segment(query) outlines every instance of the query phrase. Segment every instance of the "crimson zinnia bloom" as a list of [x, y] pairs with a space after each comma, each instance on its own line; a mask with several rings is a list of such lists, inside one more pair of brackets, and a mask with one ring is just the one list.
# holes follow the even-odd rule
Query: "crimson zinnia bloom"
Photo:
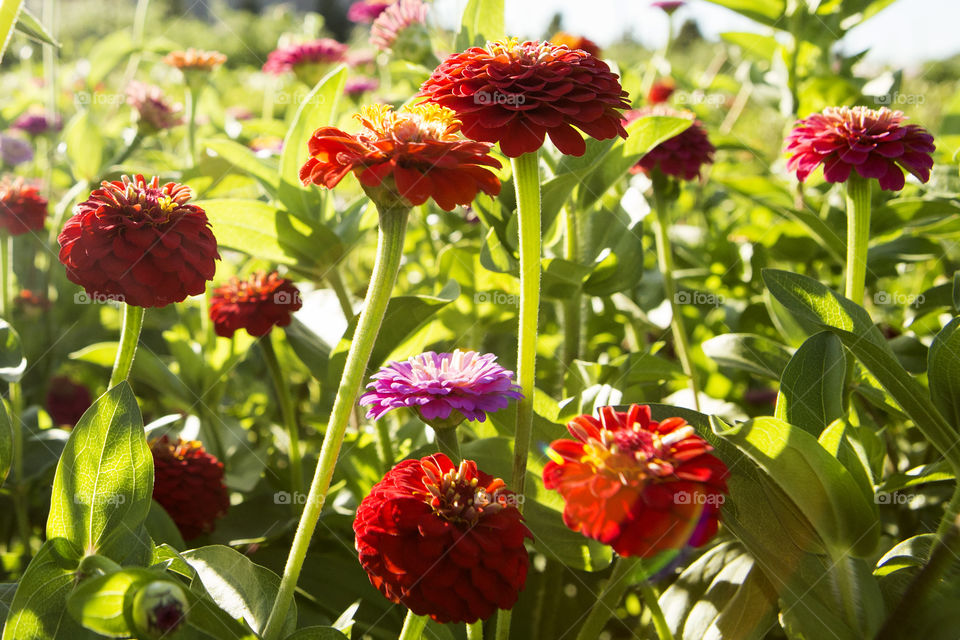
[[224, 515], [229, 507], [229, 495], [223, 480], [224, 473], [223, 464], [215, 457], [207, 453], [199, 441], [185, 441], [178, 438], [174, 443], [165, 435], [150, 442], [154, 463], [154, 478], [153, 499], [159, 503], [175, 522], [184, 540], [190, 540], [213, 530], [215, 521]]
[[663, 551], [691, 546], [700, 547], [717, 532], [720, 506], [724, 500], [728, 470], [724, 463], [710, 453], [712, 449], [682, 418], [669, 418], [661, 422], [652, 421], [649, 406], [632, 405], [628, 412], [617, 412], [611, 407], [600, 408], [600, 419], [581, 414], [566, 426], [576, 440], [556, 440], [551, 445], [551, 461], [544, 467], [544, 486], [559, 492], [566, 502], [562, 520], [570, 528], [610, 546], [621, 556], [651, 557]]
[[854, 107], [829, 107], [798, 122], [787, 138], [787, 151], [793, 153], [787, 164], [788, 171], [795, 171], [801, 183], [818, 165], [823, 164], [824, 179], [829, 183], [846, 182], [853, 168], [862, 178], [877, 178], [882, 190], [898, 191], [905, 186], [904, 168], [924, 183], [928, 181], [933, 163], [932, 154], [935, 149], [932, 136], [920, 126], [902, 124], [906, 117], [901, 111], [892, 111], [885, 107], [875, 111], [863, 106]]
[[564, 45], [571, 49], [580, 49], [594, 56], [600, 57], [600, 47], [593, 41], [583, 36], [576, 35], [563, 31], [559, 31], [550, 38], [550, 42], [556, 45]]
[[0, 233], [18, 235], [33, 231], [38, 231], [43, 229], [47, 211], [48, 200], [41, 196], [36, 186], [26, 184], [21, 177], [12, 180], [6, 176], [0, 183]]
[[364, 106], [356, 117], [364, 129], [359, 134], [348, 134], [334, 127], [322, 127], [315, 131], [309, 142], [310, 157], [300, 170], [300, 178], [304, 185], [312, 183], [329, 188], [336, 186], [348, 172], [354, 172], [364, 188], [379, 194], [382, 198], [401, 199], [406, 206], [420, 205], [432, 197], [442, 209], [449, 211], [459, 204], [466, 205], [471, 203], [479, 190], [495, 197], [500, 191], [500, 183], [495, 174], [485, 167], [501, 167], [500, 163], [489, 155], [490, 145], [466, 140], [456, 136], [461, 124], [450, 110], [433, 105], [410, 106], [394, 112], [389, 105]]
[[475, 140], [500, 144], [501, 151], [510, 158], [539, 150], [546, 134], [563, 154], [579, 156], [585, 152], [585, 143], [580, 131], [599, 140], [627, 136], [618, 109], [630, 108], [617, 75], [612, 73], [607, 64], [587, 52], [545, 42], [525, 42], [512, 39], [491, 43], [449, 56], [423, 85], [420, 92], [427, 100], [452, 109], [463, 124], [463, 135]]
[[649, 91], [647, 97], [647, 101], [651, 104], [658, 104], [666, 102], [671, 96], [675, 89], [674, 80], [667, 78], [662, 80], [654, 82]]
[[126, 92], [127, 101], [137, 113], [138, 122], [141, 129], [148, 133], [169, 129], [182, 123], [180, 115], [182, 108], [180, 104], [170, 105], [161, 88], [134, 81], [128, 85]]
[[388, 472], [358, 507], [354, 527], [360, 562], [373, 585], [391, 601], [402, 604], [418, 615], [428, 615], [438, 622], [472, 622], [490, 617], [497, 609], [511, 609], [525, 584], [529, 561], [523, 539], [532, 537], [515, 505], [518, 499], [505, 486], [503, 481], [478, 470], [475, 462], [466, 460], [456, 466], [443, 454], [435, 454], [418, 460], [405, 460]]
[[291, 322], [291, 314], [302, 307], [300, 292], [291, 281], [281, 277], [274, 271], [268, 275], [263, 272], [258, 272], [245, 281], [234, 278], [228, 283], [214, 290], [211, 300], [209, 313], [214, 325], [216, 334], [223, 337], [232, 337], [237, 330], [244, 329], [252, 336], [256, 337], [265, 335], [275, 326], [288, 326]]
[[90, 392], [86, 386], [75, 382], [66, 376], [56, 376], [50, 380], [50, 384], [46, 399], [46, 409], [55, 425], [68, 425], [72, 427], [76, 425], [86, 410], [91, 406], [93, 399]]
[[429, 352], [409, 358], [406, 362], [392, 362], [372, 376], [374, 381], [368, 384], [369, 391], [360, 398], [360, 406], [371, 405], [366, 417], [377, 419], [394, 408], [410, 407], [416, 410], [426, 422], [446, 421], [454, 414], [453, 422], [458, 423], [464, 418], [483, 422], [487, 414], [506, 408], [510, 398], [523, 398], [518, 385], [513, 382], [513, 372], [506, 370], [497, 363], [495, 354], [480, 354], [476, 352], [456, 350], [452, 353], [439, 353]]
[[262, 69], [265, 72], [280, 75], [289, 71], [295, 71], [300, 65], [310, 65], [327, 64], [341, 61], [347, 51], [347, 45], [328, 38], [322, 38], [313, 41], [295, 44], [277, 49], [270, 53]]
[[624, 116], [627, 123], [646, 116], [665, 116], [690, 119], [694, 121], [691, 126], [679, 134], [661, 143], [642, 157], [631, 170], [632, 173], [650, 173], [656, 168], [668, 175], [687, 180], [692, 180], [699, 177], [702, 165], [712, 163], [715, 148], [710, 142], [702, 125], [691, 112], [675, 110], [664, 105], [657, 105], [627, 112]]
[[193, 195], [188, 187], [175, 183], [167, 183], [161, 187], [157, 176], [148, 183], [141, 174], [132, 179], [123, 175], [122, 181], [106, 182], [85, 201], [77, 205], [58, 238], [61, 247], [59, 258], [66, 268], [68, 278], [85, 289], [92, 298], [116, 299], [135, 306], [158, 307], [184, 300], [187, 296], [202, 294], [215, 272], [215, 261], [219, 259], [216, 242], [203, 209], [187, 203]]

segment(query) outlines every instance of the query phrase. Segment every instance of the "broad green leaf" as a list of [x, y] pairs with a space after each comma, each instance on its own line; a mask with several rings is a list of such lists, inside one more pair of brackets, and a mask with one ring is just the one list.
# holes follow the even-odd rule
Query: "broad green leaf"
[[782, 0], [707, 0], [715, 4], [728, 8], [754, 21], [766, 26], [784, 29], [788, 25], [780, 20], [786, 9], [786, 3]]
[[[87, 86], [92, 91], [105, 80], [110, 73], [122, 62], [127, 60], [132, 53], [140, 49], [132, 42], [130, 29], [120, 29], [97, 41], [92, 47], [87, 57], [90, 64], [90, 70], [86, 78]], [[77, 94], [76, 99], [80, 102], [84, 97], [89, 104], [90, 94]]]
[[66, 601], [76, 582], [76, 573], [82, 554], [79, 548], [68, 540], [61, 538], [51, 538], [46, 540], [28, 566], [20, 581], [12, 602], [3, 631], [2, 640], [48, 640], [52, 638], [68, 638], [72, 640], [83, 640], [94, 639], [100, 637], [83, 629], [73, 621], [66, 611]]
[[921, 374], [926, 373], [928, 362], [929, 348], [915, 336], [903, 334], [895, 337], [889, 340], [888, 344], [893, 352], [899, 364], [908, 372], [914, 374]]
[[484, 46], [489, 41], [495, 41], [505, 37], [505, 0], [469, 0], [464, 9], [459, 30], [456, 37], [455, 51], [463, 51], [474, 46]]
[[761, 640], [776, 623], [777, 607], [777, 594], [752, 557], [736, 542], [726, 542], [710, 549], [689, 566], [662, 594], [659, 599], [665, 618], [675, 638], [679, 640]]
[[0, 0], [0, 61], [2, 61], [4, 53], [9, 43], [9, 41], [21, 11], [23, 0]]
[[347, 636], [342, 632], [332, 627], [326, 627], [314, 626], [300, 629], [291, 635], [287, 636], [284, 640], [349, 640]]
[[293, 318], [291, 324], [283, 328], [286, 338], [292, 350], [300, 360], [309, 370], [312, 376], [318, 380], [326, 380], [331, 350], [331, 346], [327, 344], [318, 336], [297, 319]]
[[702, 346], [704, 353], [720, 365], [746, 371], [753, 374], [779, 381], [791, 357], [790, 350], [783, 345], [769, 338], [754, 334], [739, 334], [734, 333], [719, 335], [704, 342]]
[[[6, 479], [12, 464], [13, 450], [13, 426], [8, 412], [5, 403], [0, 402], [0, 487], [2, 487]], [[22, 478], [17, 480], [22, 483]]]
[[275, 164], [258, 157], [250, 148], [231, 140], [223, 139], [201, 140], [201, 145], [211, 150], [235, 167], [245, 172], [257, 180], [267, 191], [272, 197], [276, 194], [279, 184], [279, 169]]
[[770, 293], [799, 319], [836, 333], [844, 344], [876, 378], [884, 388], [913, 420], [924, 435], [956, 468], [960, 468], [960, 457], [955, 450], [955, 431], [929, 401], [929, 393], [901, 367], [879, 329], [873, 324], [868, 314], [863, 308], [829, 289], [821, 283], [808, 277], [780, 270], [764, 269], [763, 277]]
[[66, 156], [76, 178], [94, 182], [100, 175], [103, 163], [103, 142], [98, 124], [94, 123], [89, 110], [81, 110], [66, 124], [63, 134], [63, 139], [66, 146]]
[[[170, 370], [166, 364], [151, 349], [139, 349], [132, 365], [131, 376], [135, 381], [145, 383], [169, 397], [177, 398], [191, 406], [197, 401], [196, 391], [188, 386]], [[112, 368], [119, 342], [103, 342], [93, 344], [70, 354], [69, 358], [108, 368]]]
[[17, 588], [17, 583], [0, 583], [0, 633], [2, 633], [2, 626], [6, 620]]
[[312, 277], [322, 277], [326, 267], [336, 262], [343, 254], [343, 246], [339, 239], [331, 230], [319, 223], [296, 217], [267, 203], [255, 200], [235, 199], [216, 199], [196, 202], [206, 211], [219, 245], [246, 253], [257, 258], [287, 265]]
[[313, 197], [312, 187], [303, 187], [300, 182], [299, 171], [308, 158], [308, 140], [315, 129], [332, 124], [347, 76], [346, 66], [340, 65], [328, 72], [306, 96], [297, 111], [284, 139], [284, 145], [280, 160], [280, 179], [277, 193], [280, 200], [289, 211], [300, 217], [308, 219], [317, 219], [319, 211], [317, 198]]
[[843, 399], [846, 371], [846, 362], [843, 345], [835, 335], [829, 332], [821, 332], [811, 337], [799, 347], [784, 370], [782, 375], [775, 414], [777, 418], [804, 429], [816, 438], [833, 421], [845, 415]]
[[138, 531], [150, 508], [153, 485], [153, 461], [144, 433], [139, 407], [128, 383], [122, 382], [98, 399], [87, 411], [73, 430], [62, 455], [55, 475], [46, 532], [48, 538], [66, 538], [82, 549], [85, 554], [97, 553], [116, 559], [122, 558], [140, 543]]
[[780, 45], [774, 37], [747, 32], [724, 32], [719, 35], [723, 40], [737, 46], [754, 58], [768, 62], [772, 60], [775, 52]]
[[167, 513], [160, 504], [155, 501], [151, 501], [150, 508], [144, 524], [151, 539], [155, 545], [167, 544], [176, 549], [183, 549], [187, 547], [174, 521]]
[[24, 6], [20, 14], [16, 24], [16, 30], [36, 41], [58, 47], [61, 45], [53, 38], [40, 21], [28, 8]]
[[931, 397], [935, 406], [951, 425], [956, 433], [960, 433], [960, 334], [957, 330], [960, 325], [960, 318], [954, 318], [935, 337], [929, 350], [927, 370]]
[[903, 489], [935, 482], [955, 481], [956, 477], [951, 471], [950, 466], [944, 461], [920, 465], [901, 473], [895, 473], [886, 477], [881, 485], [877, 488], [878, 492], [883, 494], [892, 493]]
[[157, 579], [164, 579], [164, 574], [144, 569], [129, 568], [124, 570], [90, 578], [82, 582], [67, 599], [67, 610], [76, 622], [89, 630], [110, 638], [127, 638], [134, 634], [124, 610], [129, 601], [127, 595], [130, 590], [140, 584]]
[[[267, 620], [279, 587], [280, 579], [274, 572], [253, 562], [244, 555], [226, 546], [214, 545], [189, 550], [179, 555], [197, 572], [197, 578], [214, 601], [235, 619], [243, 619], [254, 631], [261, 631]], [[291, 603], [285, 621], [284, 630], [287, 635], [296, 629], [297, 613], [295, 603]]]
[[0, 380], [8, 382], [18, 382], [26, 371], [27, 362], [24, 356], [19, 335], [13, 327], [5, 320], [0, 319]]
[[602, 210], [603, 219], [594, 221], [592, 228], [602, 235], [593, 248], [599, 253], [607, 254], [595, 266], [583, 285], [584, 294], [595, 296], [606, 296], [633, 288], [642, 278], [644, 253], [643, 244], [643, 226], [642, 221], [631, 223], [606, 210]]

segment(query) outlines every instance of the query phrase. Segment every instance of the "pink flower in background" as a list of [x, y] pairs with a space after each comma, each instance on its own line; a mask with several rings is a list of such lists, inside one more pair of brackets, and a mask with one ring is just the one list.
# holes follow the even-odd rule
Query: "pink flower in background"
[[343, 60], [348, 46], [330, 38], [322, 38], [313, 41], [291, 45], [279, 48], [270, 53], [267, 60], [262, 69], [265, 72], [278, 75], [295, 70], [298, 66], [312, 64], [329, 64]]
[[137, 113], [139, 123], [142, 128], [152, 132], [169, 129], [182, 123], [180, 115], [182, 108], [180, 104], [170, 104], [167, 100], [162, 89], [156, 86], [145, 84], [134, 80], [128, 86], [126, 91], [127, 101]]
[[351, 21], [357, 23], [371, 23], [388, 7], [396, 0], [362, 0], [353, 3], [348, 11], [347, 18]]
[[668, 16], [687, 3], [682, 0], [659, 0], [651, 3], [651, 6], [662, 10], [668, 14]]
[[404, 30], [412, 26], [425, 24], [427, 12], [427, 5], [420, 0], [401, 0], [389, 6], [377, 17], [372, 26], [370, 44], [380, 51], [390, 52], [400, 33]]
[[62, 126], [60, 117], [49, 118], [44, 112], [28, 112], [21, 115], [11, 126], [11, 128], [21, 131], [33, 137], [56, 131], [58, 131]]
[[356, 97], [368, 92], [376, 90], [379, 86], [379, 81], [373, 78], [368, 78], [362, 77], [360, 78], [352, 78], [347, 81], [344, 88], [344, 93], [349, 96]]
[[32, 160], [34, 156], [33, 149], [29, 142], [20, 138], [6, 135], [0, 134], [0, 160], [3, 164], [13, 167]]

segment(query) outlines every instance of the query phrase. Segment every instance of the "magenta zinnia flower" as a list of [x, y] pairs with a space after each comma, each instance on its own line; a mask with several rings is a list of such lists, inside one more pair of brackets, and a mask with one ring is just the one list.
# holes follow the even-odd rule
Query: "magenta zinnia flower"
[[496, 355], [458, 350], [451, 353], [438, 354], [429, 352], [413, 357], [404, 362], [392, 362], [373, 375], [374, 381], [368, 384], [369, 391], [360, 398], [360, 405], [371, 405], [366, 417], [377, 419], [392, 409], [400, 407], [413, 407], [427, 423], [452, 419], [458, 422], [460, 415], [470, 420], [485, 421], [486, 414], [505, 408], [511, 398], [518, 399], [524, 397], [512, 379], [513, 373], [496, 364]]
[[61, 129], [61, 121], [59, 116], [52, 118], [41, 112], [28, 112], [21, 115], [10, 127], [19, 130], [33, 137], [41, 135]]
[[935, 149], [932, 136], [918, 124], [902, 125], [906, 117], [902, 112], [887, 109], [873, 110], [863, 106], [851, 107], [830, 107], [799, 121], [787, 139], [787, 152], [794, 152], [787, 164], [788, 171], [796, 171], [798, 180], [803, 182], [818, 165], [823, 164], [824, 179], [829, 183], [846, 182], [853, 168], [863, 178], [877, 178], [882, 190], [899, 191], [905, 184], [903, 168], [923, 182], [928, 182], [933, 162], [932, 153]]
[[659, 0], [651, 3], [651, 7], [659, 8], [669, 15], [671, 14], [679, 8], [686, 4], [683, 0]]
[[691, 126], [679, 134], [661, 143], [641, 158], [631, 170], [632, 173], [649, 173], [657, 169], [668, 175], [687, 180], [698, 179], [702, 165], [712, 163], [715, 149], [710, 142], [702, 125], [691, 112], [679, 111], [664, 105], [657, 105], [631, 111], [624, 114], [625, 119], [628, 123], [645, 116], [663, 116], [683, 118], [694, 120]]
[[148, 132], [153, 132], [172, 128], [182, 122], [180, 112], [182, 108], [179, 104], [171, 106], [161, 88], [134, 81], [128, 85], [126, 92], [127, 102], [137, 111], [139, 126]]
[[344, 87], [344, 93], [349, 96], [356, 97], [368, 92], [376, 90], [379, 86], [379, 81], [373, 78], [360, 77], [356, 78], [348, 79]]
[[361, 0], [352, 4], [348, 11], [347, 18], [351, 21], [357, 23], [371, 23], [388, 7], [393, 4], [393, 0]]
[[[425, 24], [427, 12], [427, 5], [420, 0], [400, 0], [394, 4], [389, 5], [384, 11], [379, 14], [372, 24], [370, 42], [376, 49], [389, 53], [394, 47], [401, 33], [409, 28]], [[426, 33], [419, 33], [417, 38], [419, 47], [423, 46]]]
[[327, 64], [342, 61], [347, 50], [347, 45], [328, 38], [322, 38], [313, 41], [295, 44], [277, 49], [270, 53], [267, 60], [262, 69], [265, 72], [280, 75], [289, 71], [295, 71], [300, 65], [312, 65]]

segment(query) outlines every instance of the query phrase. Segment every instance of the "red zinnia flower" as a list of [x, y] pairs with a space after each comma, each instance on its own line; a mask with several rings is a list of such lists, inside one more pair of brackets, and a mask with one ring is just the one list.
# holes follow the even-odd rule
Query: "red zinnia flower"
[[556, 45], [564, 45], [571, 49], [580, 49], [596, 57], [600, 57], [600, 47], [594, 42], [586, 37], [574, 35], [564, 31], [559, 31], [550, 38], [550, 42]]
[[18, 235], [33, 231], [43, 230], [48, 203], [35, 186], [26, 184], [22, 178], [12, 180], [8, 177], [4, 177], [0, 182], [0, 233]]
[[651, 86], [647, 96], [647, 101], [651, 104], [658, 104], [666, 102], [671, 96], [675, 89], [675, 84], [673, 80], [669, 78], [664, 79], [656, 82]]
[[503, 481], [478, 470], [474, 462], [465, 460], [457, 467], [443, 454], [435, 454], [418, 460], [405, 460], [388, 472], [358, 507], [354, 527], [359, 558], [372, 583], [392, 602], [403, 604], [417, 615], [427, 615], [439, 622], [472, 622], [490, 617], [498, 608], [511, 609], [525, 584], [529, 561], [523, 539], [532, 537], [515, 505], [516, 498], [505, 486]]
[[224, 470], [221, 462], [205, 451], [201, 443], [197, 441], [184, 441], [179, 439], [174, 443], [165, 435], [150, 442], [154, 463], [154, 478], [153, 499], [159, 503], [175, 522], [184, 540], [190, 540], [213, 530], [215, 521], [226, 513], [229, 506], [229, 497], [227, 489], [223, 482]]
[[787, 162], [788, 171], [795, 171], [801, 183], [818, 165], [823, 164], [824, 179], [829, 183], [846, 182], [853, 168], [862, 178], [877, 178], [882, 190], [900, 191], [905, 185], [903, 168], [923, 182], [928, 182], [933, 162], [931, 155], [935, 148], [932, 136], [918, 124], [903, 125], [904, 113], [883, 107], [879, 111], [856, 105], [856, 107], [829, 107], [798, 122], [787, 138], [787, 151], [795, 153]]
[[627, 413], [617, 412], [611, 407], [600, 408], [600, 420], [586, 414], [576, 418], [566, 426], [577, 441], [556, 440], [551, 445], [553, 460], [544, 467], [544, 487], [559, 491], [566, 503], [562, 519], [568, 527], [612, 547], [621, 556], [650, 557], [666, 550], [702, 546], [717, 532], [720, 506], [724, 499], [728, 471], [724, 463], [710, 453], [711, 448], [682, 418], [669, 418], [659, 423], [651, 420], [649, 406], [632, 405]]
[[193, 195], [188, 187], [175, 183], [167, 183], [161, 187], [157, 176], [147, 183], [141, 174], [132, 180], [124, 175], [120, 181], [102, 183], [102, 188], [92, 192], [89, 199], [77, 205], [58, 238], [61, 247], [59, 258], [66, 268], [68, 279], [83, 287], [92, 298], [116, 299], [132, 305], [145, 307], [164, 306], [204, 292], [207, 281], [213, 278], [219, 254], [206, 214], [201, 208], [187, 203]]
[[463, 124], [463, 135], [475, 140], [500, 144], [501, 151], [511, 158], [540, 149], [547, 134], [562, 153], [577, 156], [585, 153], [585, 143], [579, 130], [599, 140], [627, 136], [618, 111], [629, 107], [618, 78], [604, 62], [586, 52], [544, 42], [519, 42], [515, 39], [492, 43], [449, 56], [423, 85], [420, 92], [427, 100], [452, 109]]
[[366, 190], [384, 189], [377, 197], [403, 200], [406, 206], [420, 205], [432, 197], [442, 209], [449, 211], [459, 204], [471, 204], [478, 191], [497, 196], [500, 190], [499, 179], [487, 167], [501, 167], [500, 163], [488, 155], [490, 145], [464, 140], [456, 135], [461, 125], [450, 110], [433, 105], [407, 106], [396, 112], [386, 104], [362, 107], [357, 117], [364, 130], [352, 136], [334, 127], [323, 127], [315, 131], [309, 142], [310, 159], [300, 169], [300, 178], [304, 185], [312, 183], [330, 188], [335, 187], [348, 172], [354, 172]]
[[91, 406], [93, 399], [87, 387], [73, 381], [65, 376], [56, 376], [50, 380], [50, 384], [46, 399], [46, 409], [55, 425], [64, 425], [75, 426], [87, 409]]
[[658, 168], [665, 174], [688, 180], [698, 179], [702, 165], [712, 163], [715, 148], [710, 142], [702, 125], [691, 112], [678, 111], [664, 105], [657, 105], [627, 112], [624, 116], [627, 123], [645, 116], [665, 116], [692, 119], [694, 123], [681, 133], [661, 143], [642, 157], [631, 170], [632, 173], [649, 173]]
[[268, 274], [260, 272], [245, 281], [234, 278], [227, 284], [215, 289], [212, 296], [209, 313], [214, 325], [216, 334], [223, 337], [232, 337], [237, 330], [244, 329], [252, 336], [264, 336], [275, 326], [288, 326], [291, 321], [291, 314], [301, 308], [300, 292], [291, 281], [281, 277], [275, 272]]

